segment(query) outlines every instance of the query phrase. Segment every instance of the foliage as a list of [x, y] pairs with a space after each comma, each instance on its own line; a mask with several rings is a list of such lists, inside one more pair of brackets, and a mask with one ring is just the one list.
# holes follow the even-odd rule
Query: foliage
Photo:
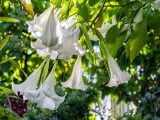
[[[86, 119], [90, 116], [89, 109], [90, 111], [89, 105], [94, 102], [98, 102], [100, 92], [104, 98], [104, 96], [110, 94], [114, 96], [117, 96], [118, 102], [123, 101], [127, 102], [132, 101], [138, 106], [137, 112], [135, 115], [135, 119], [154, 119], [160, 117], [159, 112], [160, 107], [158, 107], [157, 101], [159, 97], [160, 75], [160, 31], [160, 11], [151, 6], [154, 1], [146, 0], [148, 1], [138, 0], [133, 1], [127, 0], [50, 0], [32, 0], [32, 5], [34, 9], [25, 7], [20, 0], [0, 0], [0, 76], [0, 89], [1, 97], [5, 98], [6, 95], [12, 92], [6, 88], [11, 88], [12, 82], [16, 83], [20, 83], [26, 79], [27, 75], [33, 72], [33, 70], [39, 66], [42, 61], [42, 58], [36, 54], [35, 50], [30, 46], [30, 42], [36, 40], [27, 32], [28, 25], [25, 23], [33, 18], [33, 13], [38, 14], [42, 13], [50, 4], [50, 2], [60, 9], [60, 13], [59, 18], [62, 20], [77, 13], [78, 17], [77, 23], [81, 28], [80, 44], [86, 49], [90, 51], [83, 56], [83, 67], [87, 75], [88, 76], [84, 76], [85, 82], [89, 86], [88, 90], [84, 92], [73, 90], [67, 90], [69, 94], [65, 102], [61, 105], [57, 111], [53, 111], [50, 113], [46, 110], [41, 110], [31, 107], [31, 111], [26, 114], [26, 118], [42, 119], [51, 118], [56, 116], [61, 119]], [[121, 68], [129, 71], [132, 75], [131, 80], [126, 84], [122, 84], [115, 88], [105, 87], [109, 80], [109, 72], [107, 63], [106, 48], [116, 59]], [[69, 62], [59, 60], [56, 74], [57, 84], [56, 90], [60, 95], [63, 91], [59, 82], [66, 80], [69, 76], [75, 60], [73, 55]], [[117, 24], [111, 27], [106, 31], [104, 37], [98, 29], [104, 21], [112, 24], [112, 16], [116, 16]], [[101, 58], [100, 59], [93, 48], [97, 46], [100, 47]], [[0, 107], [4, 110], [0, 110], [0, 116], [6, 117], [5, 113], [9, 111]], [[92, 31], [97, 37], [98, 41], [92, 41], [93, 36]], [[14, 119], [16, 118], [11, 114], [11, 118], [9, 113], [8, 119]], [[1, 100], [1, 105], [2, 107], [5, 100]], [[129, 120], [134, 116], [127, 116]], [[94, 81], [96, 77], [96, 83]]]

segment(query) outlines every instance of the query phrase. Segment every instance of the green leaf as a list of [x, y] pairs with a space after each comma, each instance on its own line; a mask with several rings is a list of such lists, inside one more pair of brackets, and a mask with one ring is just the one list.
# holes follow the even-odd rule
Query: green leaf
[[10, 89], [5, 87], [0, 86], [0, 94], [10, 94], [14, 92]]
[[79, 14], [84, 20], [87, 19], [88, 15], [89, 15], [89, 11], [87, 5], [82, 5], [84, 6], [80, 6], [79, 9]]
[[92, 6], [93, 6], [97, 3], [98, 3], [99, 0], [89, 0], [89, 5]]
[[138, 56], [138, 55], [140, 51], [144, 46], [146, 43], [148, 38], [147, 34], [146, 23], [146, 19], [143, 20], [136, 25], [135, 30], [126, 44], [126, 56], [130, 58], [130, 61], [133, 61], [136, 56]]
[[115, 42], [117, 38], [119, 33], [119, 28], [118, 30], [117, 25], [115, 25], [111, 27], [108, 31], [105, 37], [106, 42], [114, 43]]
[[113, 39], [114, 42], [110, 41], [105, 42], [105, 43], [107, 47], [107, 48], [112, 56], [115, 56], [117, 52], [123, 44], [124, 41], [127, 33], [127, 31], [122, 31], [124, 32], [119, 33], [119, 36], [118, 34], [116, 38], [115, 36], [115, 40]]
[[154, 14], [149, 14], [147, 17], [147, 26], [148, 26], [155, 29], [160, 29], [160, 13], [159, 12]]
[[4, 39], [5, 40], [0, 41], [0, 50], [2, 50], [5, 45], [6, 45], [9, 40], [10, 37], [9, 36]]
[[20, 22], [18, 19], [7, 17], [0, 17], [0, 21], [7, 22], [11, 22], [15, 23]]

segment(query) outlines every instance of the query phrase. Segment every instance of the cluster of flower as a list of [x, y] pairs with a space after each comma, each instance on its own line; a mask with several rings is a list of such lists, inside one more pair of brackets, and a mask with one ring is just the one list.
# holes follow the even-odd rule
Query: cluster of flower
[[[67, 19], [68, 20], [60, 21], [58, 18], [58, 14], [59, 12], [52, 6], [51, 6], [39, 16], [35, 16], [34, 20], [29, 22], [28, 23], [29, 26], [28, 31], [31, 32], [32, 36], [38, 40], [36, 41], [31, 43], [31, 46], [36, 49], [37, 53], [42, 56], [44, 57], [48, 56], [53, 60], [58, 59], [62, 59], [67, 60], [73, 55], [78, 55], [77, 59], [74, 66], [72, 73], [68, 80], [66, 82], [62, 82], [62, 86], [66, 88], [68, 88], [67, 87], [76, 89], [85, 90], [87, 89], [87, 86], [83, 83], [82, 72], [82, 65], [81, 56], [83, 56], [86, 52], [78, 43], [80, 30], [78, 26], [76, 26], [76, 16], [72, 16]], [[54, 73], [55, 65], [57, 64], [54, 65], [50, 73], [46, 77], [45, 82], [41, 81], [41, 76], [43, 76], [46, 71], [41, 72], [43, 71], [41, 70], [46, 67], [48, 70], [49, 63], [49, 59], [45, 59], [42, 63], [23, 83], [16, 85], [17, 84], [12, 84], [12, 88], [15, 93], [19, 91], [24, 95], [25, 99], [37, 104], [37, 107], [50, 109], [53, 110], [57, 109], [60, 104], [64, 101], [65, 97], [65, 95], [62, 97], [57, 95], [54, 89], [54, 84], [56, 80], [53, 73]], [[110, 87], [115, 86], [119, 84], [126, 82], [130, 79], [130, 75], [126, 72], [122, 71], [121, 70], [116, 62], [112, 57], [109, 52], [107, 52], [109, 69], [110, 69], [110, 77], [111, 75], [110, 82], [106, 85]], [[40, 83], [40, 85], [37, 84]]]
[[21, 117], [23, 117], [23, 116], [27, 111], [28, 109], [27, 104], [28, 100], [23, 100], [23, 96], [19, 94], [21, 93], [19, 91], [16, 99], [16, 97], [12, 98], [14, 97], [9, 97], [9, 101], [8, 99], [4, 104], [4, 107], [11, 107], [12, 111], [16, 113]]

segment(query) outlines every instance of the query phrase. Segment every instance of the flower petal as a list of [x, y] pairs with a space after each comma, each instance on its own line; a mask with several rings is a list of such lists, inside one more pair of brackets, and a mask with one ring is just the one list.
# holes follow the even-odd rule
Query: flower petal
[[57, 45], [58, 44], [58, 39], [56, 29], [58, 22], [59, 22], [56, 14], [54, 10], [54, 6], [50, 7], [39, 16], [35, 16], [33, 21], [28, 22], [29, 27], [28, 30], [28, 31], [32, 33], [33, 37], [34, 37], [40, 41], [41, 41], [41, 43], [45, 46], [49, 47], [53, 46], [52, 47]]
[[65, 97], [65, 96], [62, 97], [57, 95], [54, 89], [54, 84], [56, 80], [55, 79], [53, 74], [54, 68], [54, 66], [52, 70], [45, 81], [42, 85], [40, 89], [41, 93], [40, 91], [41, 96], [40, 94], [39, 97], [38, 96], [36, 103], [37, 101], [37, 107], [50, 109], [53, 110], [57, 109], [60, 104], [64, 101]]
[[31, 42], [31, 47], [35, 49], [40, 49], [41, 50], [46, 49], [46, 46], [43, 44], [42, 43], [40, 40], [38, 40], [34, 42]]
[[116, 62], [110, 54], [109, 51], [107, 55], [108, 55], [108, 62], [110, 73], [111, 77], [110, 75], [110, 80], [108, 84], [106, 85], [110, 87], [114, 86], [118, 86], [118, 85], [123, 83], [127, 83], [128, 81], [131, 77], [128, 72], [121, 71], [121, 70]]
[[74, 30], [69, 32], [70, 31], [65, 30], [65, 31], [66, 32], [62, 33], [62, 37], [59, 39], [63, 39], [61, 40], [63, 45], [62, 48], [57, 52], [59, 53], [58, 57], [59, 59], [63, 59], [67, 60], [73, 55], [83, 55], [85, 52], [80, 45], [79, 46], [77, 42], [79, 39], [79, 28], [75, 28]]
[[86, 90], [87, 88], [87, 86], [83, 83], [82, 70], [82, 66], [81, 57], [78, 57], [75, 63], [72, 73], [70, 77], [66, 82], [62, 82], [63, 87], [73, 88], [82, 90]]
[[41, 74], [41, 71], [46, 61], [45, 59], [40, 66], [27, 78], [28, 79], [23, 82], [24, 83], [18, 84], [14, 84], [13, 82], [12, 87], [12, 88], [15, 94], [19, 93], [18, 92], [18, 90], [21, 94], [25, 94], [23, 93], [27, 91], [32, 91], [36, 89], [37, 85], [38, 82]]
[[52, 99], [45, 96], [40, 100], [39, 101], [37, 104], [37, 107], [42, 108], [46, 108], [51, 110], [55, 110], [56, 106], [55, 107], [55, 103]]

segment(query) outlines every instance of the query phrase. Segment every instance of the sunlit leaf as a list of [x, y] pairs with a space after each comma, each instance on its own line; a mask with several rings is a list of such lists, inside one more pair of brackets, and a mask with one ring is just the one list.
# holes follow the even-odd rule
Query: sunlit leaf
[[79, 14], [84, 20], [87, 19], [89, 12], [87, 5], [82, 5], [84, 6], [80, 6], [79, 9]]
[[14, 92], [10, 89], [2, 86], [0, 86], [0, 94], [10, 94]]
[[5, 22], [11, 22], [16, 23], [21, 22], [19, 20], [15, 18], [5, 17], [0, 17], [0, 21]]
[[5, 45], [6, 45], [9, 40], [10, 37], [9, 36], [7, 37], [3, 40], [0, 41], [0, 50], [2, 50]]
[[130, 61], [133, 61], [135, 57], [139, 54], [140, 50], [143, 48], [146, 43], [148, 38], [146, 26], [146, 19], [144, 19], [144, 20], [140, 22], [136, 25], [135, 30], [126, 44], [126, 56], [130, 58]]

